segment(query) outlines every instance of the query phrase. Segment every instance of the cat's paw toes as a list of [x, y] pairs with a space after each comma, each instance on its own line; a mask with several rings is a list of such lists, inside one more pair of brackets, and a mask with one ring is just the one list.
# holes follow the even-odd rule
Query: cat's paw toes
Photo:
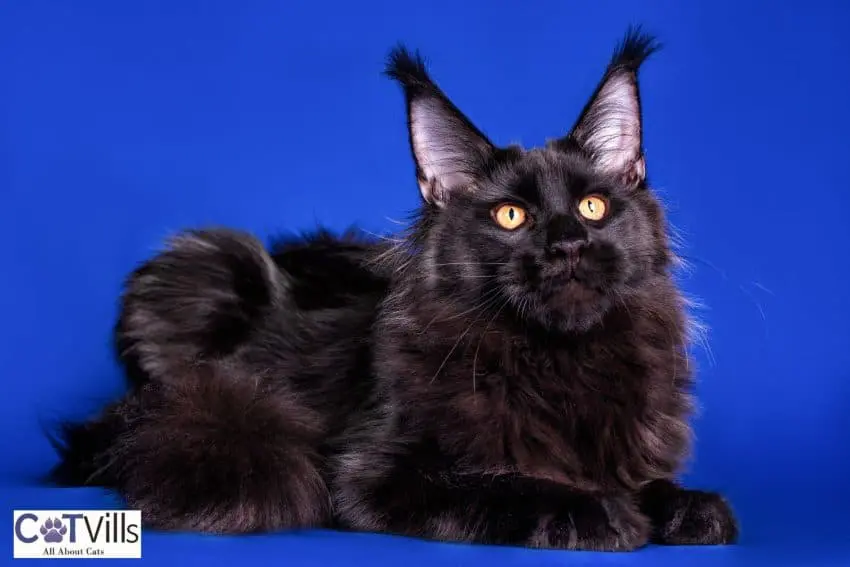
[[666, 520], [660, 525], [656, 526], [653, 541], [663, 544], [674, 545], [720, 545], [734, 543], [738, 537], [738, 527], [732, 509], [723, 497], [715, 493], [693, 490], [684, 490], [677, 493], [670, 505]]
[[600, 501], [588, 498], [579, 500], [571, 508], [551, 518], [546, 527], [546, 540], [550, 547], [565, 549], [597, 551], [630, 551], [641, 547], [647, 543], [650, 531], [648, 519], [639, 513], [627, 502], [613, 501]]

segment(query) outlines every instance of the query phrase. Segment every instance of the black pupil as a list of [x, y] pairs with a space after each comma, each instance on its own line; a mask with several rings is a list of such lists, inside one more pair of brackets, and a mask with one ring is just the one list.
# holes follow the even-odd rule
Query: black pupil
[[508, 216], [510, 220], [514, 220], [515, 212], [516, 211], [512, 208], [510, 208], [508, 212]]
[[592, 200], [588, 200], [588, 203], [587, 203], [589, 211], [592, 213], [594, 212], [595, 206], [594, 202]]

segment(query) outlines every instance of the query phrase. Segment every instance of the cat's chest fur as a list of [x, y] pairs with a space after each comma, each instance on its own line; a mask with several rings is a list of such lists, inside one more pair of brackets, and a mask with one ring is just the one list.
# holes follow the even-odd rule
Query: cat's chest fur
[[632, 488], [653, 479], [673, 475], [687, 447], [689, 432], [686, 419], [689, 408], [687, 358], [658, 323], [633, 325], [559, 343], [539, 344], [524, 336], [498, 331], [478, 336], [471, 331], [450, 355], [439, 348], [406, 350], [407, 377], [399, 382], [401, 405], [410, 409], [409, 421], [415, 428], [436, 436], [438, 443], [458, 466], [472, 470], [511, 471], [546, 478], [592, 490], [626, 486]]

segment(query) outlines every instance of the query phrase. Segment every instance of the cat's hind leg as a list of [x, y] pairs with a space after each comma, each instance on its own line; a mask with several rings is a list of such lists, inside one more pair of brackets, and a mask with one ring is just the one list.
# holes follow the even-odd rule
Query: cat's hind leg
[[116, 347], [132, 384], [141, 384], [148, 380], [179, 380], [184, 369], [202, 360], [217, 359], [231, 355], [261, 327], [264, 319], [269, 316], [284, 317], [289, 313], [282, 304], [286, 301], [287, 276], [277, 268], [260, 241], [247, 233], [226, 229], [185, 231], [171, 239], [166, 249], [134, 270], [126, 280], [115, 332]]

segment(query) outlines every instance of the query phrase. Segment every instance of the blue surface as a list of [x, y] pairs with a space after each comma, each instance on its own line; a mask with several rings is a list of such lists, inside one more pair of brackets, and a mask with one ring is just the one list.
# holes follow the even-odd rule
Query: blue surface
[[[535, 2], [517, 11], [506, 0], [361, 3], [260, 1], [5, 1], [0, 4], [0, 285], [3, 450], [0, 519], [11, 527], [11, 507], [52, 508], [118, 505], [100, 491], [43, 489], [33, 480], [54, 458], [37, 425], [39, 418], [83, 415], [122, 390], [108, 345], [121, 278], [175, 229], [207, 223], [229, 224], [258, 232], [360, 223], [370, 231], [388, 231], [418, 200], [404, 129], [401, 94], [379, 74], [386, 50], [400, 38], [425, 51], [435, 76], [457, 103], [498, 142], [534, 144], [565, 132], [589, 95], [628, 22], [642, 21], [667, 44], [642, 73], [649, 171], [687, 245], [685, 253], [694, 265], [682, 284], [709, 306], [700, 315], [711, 327], [710, 350], [699, 349], [701, 413], [695, 458], [687, 478], [694, 485], [725, 490], [742, 517], [743, 541], [736, 548], [651, 548], [629, 555], [558, 553], [432, 544], [379, 536], [320, 533], [221, 538], [145, 533], [144, 556], [154, 563], [224, 565], [255, 561], [289, 565], [718, 565], [849, 565], [850, 377], [848, 262], [850, 71], [850, 4], [843, 2], [658, 1]], [[0, 560], [11, 559], [11, 541], [0, 552]]]

